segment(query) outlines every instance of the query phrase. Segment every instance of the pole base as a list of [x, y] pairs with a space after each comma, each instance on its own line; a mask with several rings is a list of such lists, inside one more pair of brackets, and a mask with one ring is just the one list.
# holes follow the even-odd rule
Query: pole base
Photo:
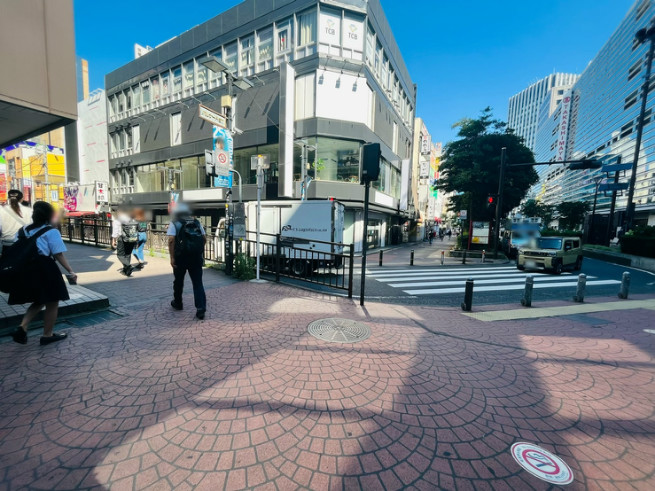
[[268, 283], [268, 281], [263, 279], [253, 279], [248, 282], [252, 283], [256, 283], [259, 284]]

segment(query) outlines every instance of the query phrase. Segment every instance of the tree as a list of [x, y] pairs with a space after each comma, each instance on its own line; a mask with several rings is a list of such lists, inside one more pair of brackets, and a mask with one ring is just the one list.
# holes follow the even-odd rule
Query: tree
[[582, 224], [586, 214], [589, 210], [589, 206], [587, 202], [579, 201], [574, 202], [563, 202], [557, 205], [557, 211], [559, 215], [559, 230], [577, 230]]
[[[534, 155], [523, 143], [523, 139], [507, 129], [506, 123], [493, 119], [491, 108], [486, 108], [478, 119], [463, 119], [453, 126], [459, 128], [458, 139], [450, 142], [445, 146], [440, 167], [439, 188], [447, 192], [458, 193], [451, 198], [450, 209], [456, 212], [463, 209], [472, 210], [472, 218], [479, 220], [491, 220], [495, 214], [494, 210], [486, 205], [488, 194], [497, 194], [499, 179], [501, 148], [506, 147], [506, 164], [521, 163], [535, 163]], [[532, 167], [507, 167], [506, 171], [501, 216], [505, 216], [509, 211], [518, 206], [530, 187], [538, 181], [538, 175]]]
[[541, 203], [533, 199], [526, 201], [521, 207], [521, 212], [524, 216], [529, 217], [537, 217], [541, 218], [544, 226], [548, 227], [549, 223], [553, 220], [555, 210], [554, 206]]

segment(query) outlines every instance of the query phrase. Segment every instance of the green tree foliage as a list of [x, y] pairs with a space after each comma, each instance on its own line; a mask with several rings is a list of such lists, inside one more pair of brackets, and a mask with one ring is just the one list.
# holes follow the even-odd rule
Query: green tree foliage
[[575, 202], [563, 202], [557, 205], [557, 211], [559, 215], [559, 228], [562, 230], [576, 230], [581, 227], [586, 214], [589, 210], [589, 204], [580, 200]]
[[526, 217], [537, 217], [541, 218], [544, 226], [547, 227], [553, 219], [555, 211], [555, 207], [552, 205], [543, 204], [533, 199], [526, 201], [521, 207], [521, 213]]
[[[460, 193], [451, 199], [450, 209], [454, 211], [472, 209], [472, 218], [478, 220], [493, 219], [494, 209], [489, 209], [486, 202], [489, 194], [496, 194], [498, 189], [501, 150], [504, 146], [507, 150], [507, 164], [526, 163], [534, 162], [533, 152], [523, 144], [523, 139], [507, 129], [506, 123], [493, 119], [491, 108], [486, 108], [478, 119], [463, 119], [453, 126], [459, 128], [458, 139], [450, 142], [445, 146], [440, 169], [441, 175], [438, 187], [446, 192]], [[532, 167], [506, 167], [502, 212], [503, 216], [519, 205], [529, 188], [538, 181], [538, 175]]]

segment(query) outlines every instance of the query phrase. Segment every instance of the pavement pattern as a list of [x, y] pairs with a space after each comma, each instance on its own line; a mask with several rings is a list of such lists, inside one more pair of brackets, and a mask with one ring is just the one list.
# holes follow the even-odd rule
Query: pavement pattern
[[[509, 454], [511, 444], [520, 441], [535, 443], [566, 460], [576, 479], [567, 489], [653, 489], [655, 485], [655, 335], [644, 331], [651, 323], [653, 310], [638, 309], [529, 320], [481, 322], [452, 309], [370, 303], [365, 309], [346, 299], [270, 284], [237, 283], [208, 291], [210, 309], [206, 321], [193, 321], [193, 310], [172, 312], [163, 299], [131, 310], [129, 316], [72, 331], [68, 340], [41, 348], [35, 335], [27, 346], [0, 343], [0, 490], [28, 489], [330, 489], [496, 489], [521, 490], [554, 488], [522, 470]], [[328, 316], [363, 321], [373, 330], [369, 339], [353, 344], [331, 344], [308, 335], [307, 324]]]

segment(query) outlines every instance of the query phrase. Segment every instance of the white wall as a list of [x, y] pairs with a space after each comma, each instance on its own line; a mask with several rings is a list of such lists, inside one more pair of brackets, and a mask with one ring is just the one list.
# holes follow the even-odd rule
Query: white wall
[[88, 99], [78, 103], [78, 119], [77, 123], [80, 184], [92, 184], [96, 181], [109, 182], [107, 121], [106, 96], [104, 90], [98, 89], [90, 94]]
[[337, 73], [319, 69], [317, 73], [316, 98], [316, 116], [325, 118], [362, 123], [372, 128], [372, 105], [373, 93], [367, 83], [366, 78], [353, 75]]

